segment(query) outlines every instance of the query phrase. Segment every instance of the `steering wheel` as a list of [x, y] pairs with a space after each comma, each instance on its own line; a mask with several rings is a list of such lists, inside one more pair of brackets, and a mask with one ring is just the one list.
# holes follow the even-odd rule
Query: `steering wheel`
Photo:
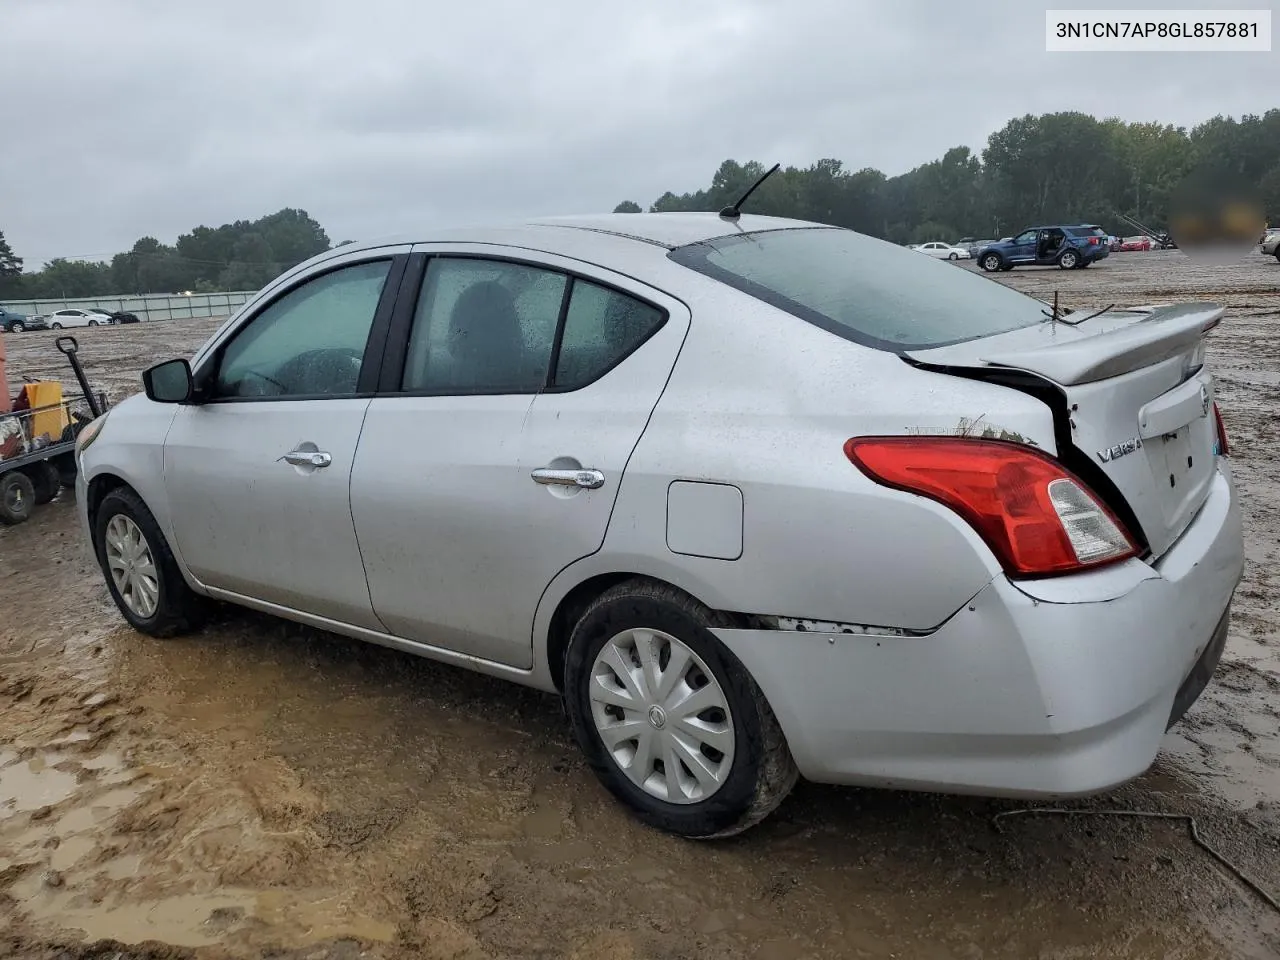
[[305, 351], [282, 364], [275, 372], [272, 379], [285, 387], [284, 392], [303, 395], [355, 393], [363, 360], [363, 351], [349, 347], [327, 347]]

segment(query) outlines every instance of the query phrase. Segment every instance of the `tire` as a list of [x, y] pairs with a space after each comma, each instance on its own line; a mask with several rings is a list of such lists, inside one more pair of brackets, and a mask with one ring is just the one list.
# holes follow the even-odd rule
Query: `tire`
[[98, 320], [90, 318], [87, 323], [87, 326], [93, 327], [98, 325]]
[[[183, 578], [171, 549], [151, 512], [137, 494], [130, 489], [122, 487], [112, 491], [104, 497], [93, 519], [93, 545], [109, 591], [122, 615], [136, 630], [154, 637], [166, 638], [190, 632], [202, 623], [206, 606], [204, 599], [192, 591]], [[109, 561], [122, 555], [109, 558], [109, 538], [118, 542], [117, 534], [123, 533], [132, 538], [136, 530], [151, 561], [144, 569], [151, 570], [152, 576], [139, 575], [134, 581], [146, 579], [154, 595], [152, 607], [136, 599], [148, 594], [147, 587], [137, 588], [125, 581], [132, 601], [126, 599], [111, 572]], [[143, 566], [143, 556], [134, 556], [134, 571]]]
[[20, 333], [24, 332], [26, 329], [25, 324], [21, 321], [13, 321], [8, 328], [9, 332]]
[[12, 526], [22, 523], [30, 518], [35, 504], [35, 493], [31, 479], [20, 470], [13, 470], [0, 476], [0, 524]]
[[1072, 250], [1067, 250], [1060, 255], [1057, 262], [1060, 269], [1066, 270], [1077, 268], [1081, 260], [1078, 253]]
[[61, 322], [54, 322], [50, 323], [50, 330], [59, 330], [63, 329]]
[[987, 272], [996, 272], [1004, 267], [1002, 259], [998, 254], [991, 253], [984, 255], [981, 259], [979, 264], [982, 269]]
[[[783, 801], [799, 777], [780, 725], [761, 691], [743, 666], [709, 629], [730, 625], [730, 621], [667, 585], [639, 578], [608, 589], [587, 608], [574, 627], [567, 650], [564, 683], [566, 708], [577, 740], [588, 762], [606, 788], [651, 826], [689, 838], [709, 839], [735, 835], [763, 820]], [[619, 675], [605, 660], [631, 631], [641, 631], [658, 642], [657, 664], [666, 652], [668, 669], [676, 649], [689, 656], [675, 683], [700, 691], [709, 687], [712, 699], [722, 701], [726, 710], [713, 704], [696, 715], [702, 724], [726, 725], [713, 735], [726, 752], [689, 752], [700, 761], [720, 765], [718, 781], [703, 798], [697, 796], [706, 786], [691, 775], [691, 767], [680, 760], [676, 779], [693, 787], [681, 803], [662, 799], [632, 779], [605, 744], [595, 718], [598, 714], [607, 725], [620, 717], [641, 721], [637, 731], [654, 743], [667, 720], [658, 703], [672, 710], [672, 695], [631, 699], [638, 706], [633, 714], [592, 699], [591, 690], [604, 690], [595, 676], [601, 670], [620, 691]], [[653, 757], [646, 780], [657, 791], [669, 789], [664, 763], [660, 770], [657, 761], [673, 756], [659, 745], [664, 757]], [[639, 750], [641, 740], [618, 741], [618, 749]]]
[[949, 255], [948, 259], [953, 262], [958, 260], [958, 253], [953, 252]]
[[21, 468], [32, 482], [33, 490], [33, 500], [36, 505], [43, 505], [53, 500], [61, 489], [60, 475], [57, 467], [50, 461], [44, 461]]

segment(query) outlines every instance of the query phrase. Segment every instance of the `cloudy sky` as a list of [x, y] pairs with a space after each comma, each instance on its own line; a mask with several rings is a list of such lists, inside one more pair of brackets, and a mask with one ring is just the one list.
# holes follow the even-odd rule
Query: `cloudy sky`
[[[1024, 0], [647, 0], [641, 4], [587, 0], [434, 0], [0, 0], [0, 32], [5, 93], [0, 114], [0, 229], [30, 269], [55, 256], [110, 256], [148, 233], [168, 243], [195, 225], [250, 219], [286, 206], [306, 208], [337, 242], [447, 223], [491, 221], [513, 216], [606, 211], [625, 198], [646, 205], [666, 190], [700, 189], [724, 158], [803, 165], [827, 156], [897, 174], [963, 143], [981, 151], [988, 135], [1016, 115], [1067, 109], [1189, 126], [1217, 114], [1259, 113], [1280, 105], [1280, 54], [1047, 54], [1044, 9], [1065, 5]], [[1187, 8], [1267, 7], [1261, 0], [1200, 0]], [[1130, 0], [1126, 7], [1170, 7]]]

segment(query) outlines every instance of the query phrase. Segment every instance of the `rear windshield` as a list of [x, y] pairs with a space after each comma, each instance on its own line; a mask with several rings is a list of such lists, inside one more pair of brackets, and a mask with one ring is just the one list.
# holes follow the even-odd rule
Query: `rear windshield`
[[1093, 236], [1098, 237], [1107, 236], [1106, 232], [1099, 226], [1081, 226], [1079, 227], [1069, 227], [1065, 228], [1065, 232], [1072, 236], [1081, 237]]
[[735, 288], [843, 338], [876, 348], [897, 352], [958, 343], [1037, 324], [1043, 320], [1043, 303], [959, 266], [845, 229], [815, 227], [739, 234], [679, 247], [668, 255], [674, 261]]

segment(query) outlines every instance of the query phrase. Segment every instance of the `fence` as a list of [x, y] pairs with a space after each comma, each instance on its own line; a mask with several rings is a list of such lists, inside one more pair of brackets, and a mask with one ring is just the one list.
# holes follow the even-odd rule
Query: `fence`
[[228, 315], [255, 295], [256, 291], [231, 292], [187, 295], [159, 294], [128, 297], [115, 297], [31, 300], [25, 301], [5, 301], [3, 305], [12, 312], [28, 315], [47, 315], [57, 310], [98, 308], [110, 312], [123, 311], [135, 314], [142, 320], [166, 320], [223, 316]]

